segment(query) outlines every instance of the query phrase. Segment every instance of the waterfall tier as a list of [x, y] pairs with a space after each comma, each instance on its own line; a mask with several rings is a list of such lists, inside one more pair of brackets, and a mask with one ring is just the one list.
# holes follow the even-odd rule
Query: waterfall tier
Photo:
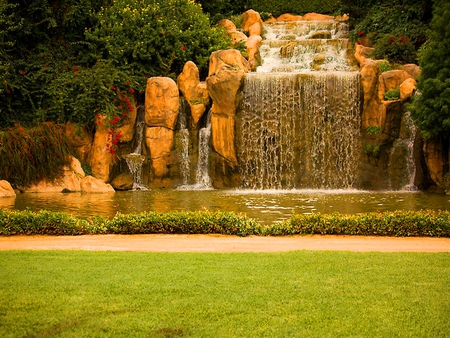
[[358, 72], [316, 72], [312, 73], [275, 73], [267, 74], [251, 73], [246, 75], [237, 126], [238, 130], [238, 158], [240, 165], [241, 187], [255, 189], [318, 188], [350, 188], [358, 185], [357, 170], [360, 151], [360, 114], [361, 96], [360, 77]]
[[277, 22], [265, 24], [265, 37], [260, 48], [261, 57], [263, 61], [262, 65], [257, 68], [257, 72], [262, 72], [266, 73], [275, 72], [294, 72], [317, 71], [349, 71], [353, 69], [349, 64], [347, 56], [348, 40], [348, 24], [345, 22], [331, 20], [325, 21], [311, 21]]

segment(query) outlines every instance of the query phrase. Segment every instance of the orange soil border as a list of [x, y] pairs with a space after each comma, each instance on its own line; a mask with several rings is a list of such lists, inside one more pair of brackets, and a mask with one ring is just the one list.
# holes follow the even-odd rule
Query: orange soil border
[[410, 237], [411, 238], [399, 237], [351, 236], [323, 236], [319, 235], [307, 236], [262, 237], [256, 236], [241, 237], [218, 235], [85, 235], [81, 236], [22, 236], [0, 237], [0, 251], [5, 250], [79, 250], [102, 251], [130, 251], [153, 252], [277, 252], [299, 250], [320, 250], [366, 252], [450, 252], [450, 238]]

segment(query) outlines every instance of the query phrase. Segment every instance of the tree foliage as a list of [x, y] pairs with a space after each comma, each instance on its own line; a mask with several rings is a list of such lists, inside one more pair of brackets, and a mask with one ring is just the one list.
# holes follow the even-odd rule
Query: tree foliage
[[169, 0], [165, 1], [149, 0], [0, 0], [0, 112], [0, 127], [6, 128], [18, 122], [30, 126], [43, 121], [76, 122], [82, 125], [94, 125], [96, 113], [106, 113], [112, 117], [121, 114], [121, 108], [117, 101], [118, 90], [128, 93], [132, 89], [136, 94], [144, 89], [147, 77], [154, 76], [175, 76], [180, 73], [185, 62], [189, 60], [195, 61], [201, 70], [205, 71], [210, 53], [214, 50], [230, 47], [229, 39], [222, 28], [212, 28], [208, 17], [193, 0]]
[[433, 13], [433, 17], [428, 35], [428, 40], [423, 46], [420, 51], [419, 63], [422, 72], [418, 84], [419, 95], [416, 95], [412, 105], [409, 106], [412, 116], [425, 138], [429, 138], [437, 136], [444, 136], [448, 137], [450, 134], [450, 50], [448, 46], [450, 42], [450, 3], [445, 0], [436, 0], [434, 6]]

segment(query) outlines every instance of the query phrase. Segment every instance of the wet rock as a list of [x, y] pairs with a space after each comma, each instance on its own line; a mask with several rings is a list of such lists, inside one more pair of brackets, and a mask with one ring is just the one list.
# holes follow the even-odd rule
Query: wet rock
[[82, 192], [93, 193], [98, 193], [113, 192], [115, 191], [113, 187], [109, 184], [105, 183], [102, 181], [98, 179], [91, 176], [87, 176], [83, 178], [82, 178], [80, 182], [81, 186], [81, 190]]
[[121, 174], [116, 177], [115, 177], [111, 183], [111, 184], [115, 190], [131, 190], [133, 186], [133, 179], [132, 175], [128, 174]]
[[330, 31], [326, 30], [320, 30], [322, 31], [317, 31], [313, 33], [309, 36], [309, 39], [331, 39], [332, 37], [332, 35]]
[[242, 14], [242, 28], [246, 33], [247, 31], [249, 36], [256, 35], [257, 35], [261, 36], [263, 32], [263, 22], [261, 18], [259, 13], [253, 10], [248, 10]]
[[0, 180], [0, 198], [7, 197], [15, 197], [16, 195], [15, 191], [14, 190], [8, 181], [4, 180]]
[[209, 102], [209, 95], [206, 89], [206, 84], [200, 82], [199, 73], [198, 67], [192, 61], [188, 61], [183, 68], [183, 72], [179, 75], [177, 79], [177, 83], [178, 87], [183, 95], [186, 99], [190, 107], [191, 113], [193, 120], [194, 124], [197, 124], [200, 119], [203, 115], [206, 109], [206, 106]]
[[71, 157], [71, 162], [70, 166], [63, 168], [64, 172], [61, 178], [56, 179], [52, 181], [47, 180], [43, 180], [29, 187], [24, 188], [20, 189], [24, 192], [31, 192], [35, 193], [46, 192], [77, 192], [81, 191], [80, 181], [85, 175], [85, 174], [78, 159]]
[[174, 130], [179, 110], [179, 91], [177, 85], [172, 79], [165, 77], [152, 77], [147, 80], [145, 104], [145, 118], [146, 124], [150, 127], [163, 127]]

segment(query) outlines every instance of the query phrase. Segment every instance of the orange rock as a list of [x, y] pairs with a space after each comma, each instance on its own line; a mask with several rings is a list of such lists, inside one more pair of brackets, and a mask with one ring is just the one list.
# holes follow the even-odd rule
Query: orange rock
[[16, 195], [15, 191], [14, 190], [8, 181], [4, 180], [0, 180], [0, 198], [7, 197], [15, 197]]
[[152, 77], [147, 80], [145, 103], [145, 120], [148, 126], [153, 127], [164, 127], [170, 129], [174, 129], [179, 111], [179, 91], [177, 85], [172, 79], [165, 77]]
[[303, 20], [303, 17], [298, 15], [294, 15], [287, 13], [286, 13], [279, 16], [276, 21], [299, 21]]
[[309, 21], [313, 21], [330, 20], [334, 20], [334, 17], [329, 15], [320, 14], [313, 12], [312, 13], [308, 13], [303, 16], [303, 20]]
[[400, 86], [400, 98], [403, 102], [404, 101], [410, 98], [414, 93], [416, 89], [416, 87], [417, 81], [412, 78], [407, 78]]
[[262, 35], [263, 30], [263, 23], [259, 13], [253, 10], [248, 10], [242, 14], [242, 28], [245, 32], [249, 32], [249, 36], [254, 35]]
[[87, 176], [82, 179], [81, 180], [81, 192], [96, 193], [115, 192], [114, 188], [109, 184], [105, 183], [98, 179], [91, 176]]
[[219, 21], [218, 20], [217, 25], [224, 27], [228, 35], [229, 34], [233, 32], [237, 31], [237, 29], [234, 23], [230, 20], [226, 19], [223, 19]]

